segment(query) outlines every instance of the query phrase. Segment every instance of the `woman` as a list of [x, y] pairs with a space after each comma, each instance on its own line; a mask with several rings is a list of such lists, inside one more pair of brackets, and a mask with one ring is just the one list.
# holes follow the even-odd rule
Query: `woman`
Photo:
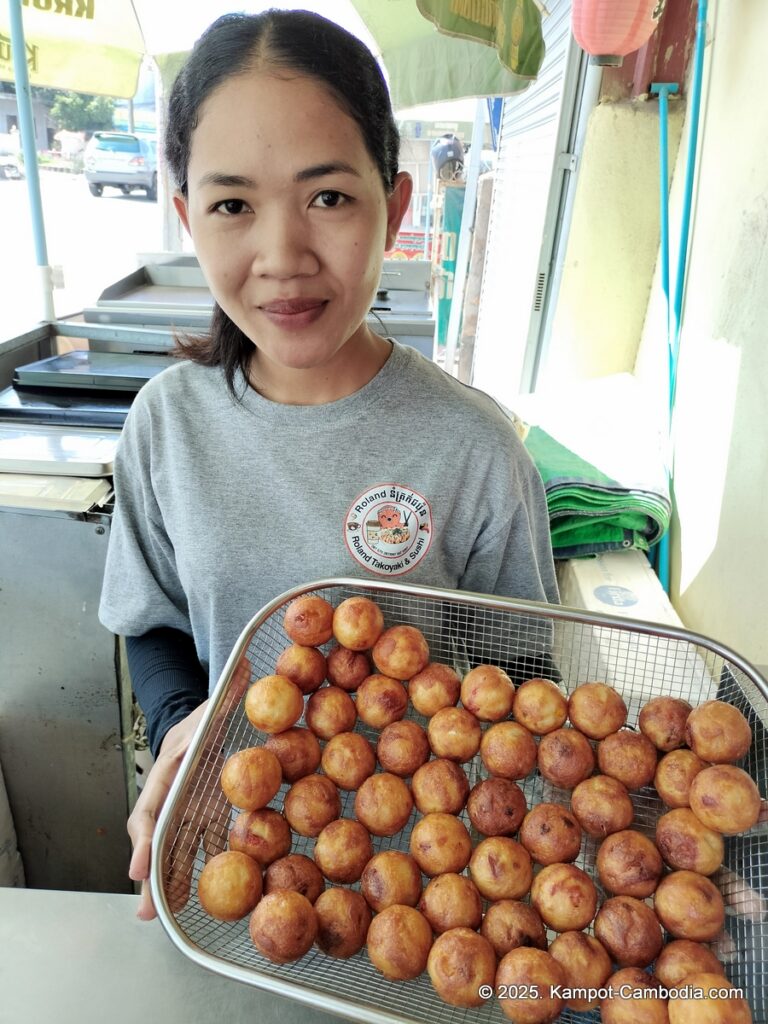
[[[407, 577], [409, 582], [556, 602], [557, 598], [544, 495], [540, 479], [507, 417], [490, 398], [460, 384], [422, 356], [375, 333], [365, 320], [380, 278], [384, 252], [393, 245], [411, 195], [411, 178], [398, 170], [398, 135], [382, 75], [367, 48], [337, 25], [305, 12], [273, 11], [220, 18], [200, 39], [171, 92], [165, 154], [178, 188], [174, 200], [217, 304], [210, 339], [184, 344], [186, 358], [154, 379], [138, 395], [124, 428], [115, 474], [117, 500], [100, 613], [106, 627], [126, 636], [132, 680], [146, 718], [155, 764], [128, 824], [134, 847], [130, 876], [147, 879], [151, 837], [158, 812], [213, 686], [242, 628], [262, 605], [293, 585], [328, 576]], [[145, 890], [138, 916], [155, 914]]]

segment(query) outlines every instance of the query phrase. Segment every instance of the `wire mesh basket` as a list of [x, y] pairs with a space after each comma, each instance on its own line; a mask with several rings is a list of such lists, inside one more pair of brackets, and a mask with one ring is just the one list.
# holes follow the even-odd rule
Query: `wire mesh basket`
[[[567, 694], [584, 681], [605, 681], [621, 692], [628, 709], [627, 727], [636, 728], [640, 707], [654, 696], [679, 696], [693, 705], [715, 698], [733, 704], [747, 717], [753, 732], [752, 746], [742, 765], [757, 784], [764, 799], [768, 788], [768, 685], [751, 666], [732, 651], [688, 631], [548, 605], [448, 591], [347, 579], [330, 579], [294, 589], [263, 608], [243, 632], [227, 664], [160, 817], [153, 847], [152, 888], [158, 915], [176, 946], [200, 965], [230, 977], [358, 1021], [404, 1024], [411, 1022], [482, 1024], [505, 1019], [493, 999], [477, 1009], [460, 1009], [441, 1002], [425, 973], [412, 982], [389, 982], [372, 965], [365, 950], [348, 960], [332, 959], [315, 947], [294, 963], [278, 966], [263, 958], [250, 941], [247, 919], [231, 923], [214, 920], [203, 911], [197, 899], [197, 880], [208, 856], [226, 849], [227, 826], [204, 834], [199, 826], [220, 811], [222, 799], [218, 784], [223, 759], [241, 749], [262, 744], [268, 739], [247, 721], [240, 697], [243, 685], [274, 672], [278, 656], [290, 643], [282, 626], [287, 605], [298, 596], [314, 592], [335, 606], [348, 597], [362, 594], [378, 602], [387, 625], [410, 624], [422, 630], [430, 646], [430, 660], [451, 665], [461, 677], [475, 664], [501, 665], [516, 682], [542, 674], [557, 679]], [[726, 929], [712, 947], [733, 983], [744, 991], [757, 1024], [768, 1019], [768, 826], [762, 820], [747, 834], [725, 839], [725, 865], [714, 878], [726, 901]], [[631, 793], [635, 809], [634, 828], [653, 837], [658, 818], [666, 809], [652, 787]], [[570, 791], [554, 788], [536, 770], [519, 783], [529, 808], [544, 801], [570, 806]], [[419, 816], [415, 809], [407, 825], [391, 838], [373, 837], [374, 850], [408, 849], [411, 830]], [[585, 835], [576, 864], [593, 877], [601, 899], [605, 897], [595, 870], [596, 841]], [[187, 865], [182, 899], [169, 880], [171, 863]], [[472, 786], [487, 775], [479, 756], [463, 766]], [[598, 1011], [577, 1014], [566, 1009], [559, 1019], [574, 1024], [600, 1020]], [[312, 855], [315, 840], [295, 835], [291, 852]], [[342, 817], [354, 818], [354, 792], [341, 791]], [[378, 734], [358, 719], [355, 728], [375, 744]], [[281, 811], [288, 785], [284, 783], [270, 806]], [[476, 844], [480, 838], [463, 811], [462, 818]], [[425, 727], [427, 722], [410, 708], [407, 716]]]

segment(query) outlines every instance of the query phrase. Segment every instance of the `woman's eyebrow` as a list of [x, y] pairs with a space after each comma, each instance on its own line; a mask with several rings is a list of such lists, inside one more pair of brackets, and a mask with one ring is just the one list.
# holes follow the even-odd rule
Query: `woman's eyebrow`
[[225, 173], [213, 171], [209, 172], [202, 176], [198, 183], [198, 187], [203, 187], [209, 185], [228, 187], [237, 187], [256, 188], [256, 182], [252, 179], [246, 176]]
[[[300, 183], [327, 176], [340, 173], [350, 174], [361, 178], [360, 172], [351, 165], [340, 160], [311, 166], [297, 172], [294, 176], [294, 181]], [[222, 187], [239, 187], [253, 189], [257, 188], [257, 182], [253, 179], [246, 176], [216, 171], [211, 171], [202, 176], [198, 183], [198, 187], [203, 187], [211, 185]]]
[[294, 181], [299, 182], [303, 182], [317, 178], [338, 173], [345, 173], [353, 175], [357, 177], [361, 177], [360, 173], [352, 166], [342, 161], [335, 161], [311, 166], [300, 171], [294, 175]]

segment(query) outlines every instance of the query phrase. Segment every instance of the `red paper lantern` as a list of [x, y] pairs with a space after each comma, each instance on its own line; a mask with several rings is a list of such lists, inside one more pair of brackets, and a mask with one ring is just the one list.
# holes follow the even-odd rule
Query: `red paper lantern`
[[644, 45], [653, 33], [663, 12], [667, 0], [573, 0], [572, 11], [572, 24], [574, 37], [579, 45], [592, 56], [592, 63], [604, 65], [621, 66], [624, 56], [635, 51]]

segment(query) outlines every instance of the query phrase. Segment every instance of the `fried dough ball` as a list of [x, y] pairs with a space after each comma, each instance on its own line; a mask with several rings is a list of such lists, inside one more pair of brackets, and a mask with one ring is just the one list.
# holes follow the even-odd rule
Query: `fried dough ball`
[[685, 939], [678, 939], [666, 944], [659, 955], [654, 966], [654, 974], [666, 988], [678, 987], [690, 974], [703, 972], [724, 975], [724, 967], [714, 954], [705, 945]]
[[357, 716], [355, 704], [347, 692], [335, 686], [328, 686], [320, 689], [309, 697], [306, 707], [306, 722], [309, 729], [321, 739], [328, 740], [339, 733], [351, 731], [354, 727]]
[[366, 865], [373, 855], [373, 849], [369, 833], [363, 825], [354, 820], [340, 818], [329, 823], [318, 835], [314, 850], [314, 860], [326, 878], [330, 881], [338, 883], [352, 883], [359, 879]]
[[318, 898], [315, 904], [318, 926], [316, 943], [322, 951], [333, 957], [346, 959], [356, 954], [363, 948], [372, 917], [370, 909], [361, 894], [353, 890], [342, 888], [332, 888], [323, 892]]
[[601, 682], [589, 682], [577, 686], [568, 698], [568, 716], [572, 725], [590, 739], [601, 740], [622, 728], [627, 718], [627, 709], [622, 697], [613, 687]]
[[627, 896], [615, 896], [605, 901], [598, 912], [594, 924], [594, 933], [615, 962], [623, 967], [645, 967], [655, 960], [663, 944], [662, 930], [657, 917], [652, 908], [640, 900]]
[[392, 905], [374, 917], [368, 930], [367, 943], [369, 959], [383, 975], [391, 980], [409, 980], [417, 977], [425, 970], [432, 943], [432, 930], [426, 918], [418, 911], [410, 906]]
[[744, 997], [724, 990], [737, 990], [733, 984], [718, 973], [697, 973], [689, 975], [686, 979], [680, 995], [671, 997], [668, 1006], [670, 1024], [751, 1024], [752, 1016], [748, 1002]]
[[706, 827], [689, 808], [677, 808], [659, 817], [656, 828], [656, 844], [665, 862], [673, 869], [692, 870], [704, 875], [711, 875], [721, 866], [724, 854], [724, 844], [721, 834]]
[[520, 830], [519, 839], [534, 860], [542, 865], [570, 862], [576, 859], [581, 848], [582, 831], [574, 815], [566, 808], [558, 804], [548, 803], [540, 803], [535, 806], [525, 815]]
[[371, 674], [371, 662], [365, 653], [353, 651], [341, 646], [335, 646], [329, 653], [326, 659], [326, 672], [329, 683], [349, 692], [355, 691], [366, 677]]
[[469, 862], [472, 851], [472, 843], [465, 825], [455, 816], [438, 812], [424, 816], [413, 827], [410, 839], [410, 852], [423, 873], [431, 877], [443, 874], [462, 871]]
[[658, 989], [654, 978], [638, 967], [625, 967], [615, 973], [608, 978], [606, 986], [614, 994], [600, 1001], [600, 1014], [603, 1024], [668, 1024], [667, 1001], [651, 992]]
[[657, 916], [666, 930], [676, 938], [684, 938], [696, 941], [710, 941], [718, 935], [723, 926], [725, 915], [723, 899], [718, 889], [708, 878], [693, 871], [682, 870], [670, 873], [660, 882], [656, 891], [654, 905]]
[[[565, 975], [561, 966], [548, 952], [533, 948], [519, 947], [506, 954], [498, 966], [495, 982], [496, 989], [502, 993], [521, 993], [516, 999], [501, 994], [498, 1001], [503, 1013], [516, 1024], [548, 1024], [559, 1016], [565, 1003], [559, 991], [565, 984]], [[532, 998], [532, 989], [538, 993], [537, 998]]]
[[[573, 989], [577, 988], [600, 989], [611, 973], [612, 969], [611, 959], [603, 946], [597, 939], [580, 931], [568, 931], [556, 936], [549, 949], [550, 955], [562, 966], [566, 981], [566, 986]], [[599, 999], [572, 998], [566, 1001], [566, 1006], [578, 1012], [583, 1012], [597, 1007]]]
[[481, 989], [493, 985], [497, 966], [494, 952], [488, 941], [469, 928], [457, 927], [438, 936], [429, 953], [427, 968], [433, 987], [442, 1000], [448, 1004], [460, 1007], [473, 1007], [482, 1005], [486, 997], [480, 994]]
[[408, 680], [424, 669], [429, 662], [429, 648], [423, 633], [415, 627], [407, 625], [396, 625], [384, 631], [376, 642], [371, 652], [373, 663], [381, 674], [400, 680]]
[[657, 764], [657, 749], [645, 735], [627, 729], [623, 729], [608, 736], [598, 743], [597, 753], [598, 763], [601, 773], [617, 779], [625, 785], [628, 790], [636, 790], [651, 784], [654, 778]]
[[330, 603], [315, 595], [305, 595], [291, 602], [285, 613], [284, 622], [284, 630], [293, 643], [309, 647], [318, 647], [331, 639], [334, 610]]
[[408, 820], [413, 808], [413, 802], [409, 788], [401, 778], [390, 773], [376, 773], [364, 781], [356, 794], [354, 807], [356, 818], [375, 836], [391, 836], [402, 829]]
[[326, 677], [326, 658], [317, 648], [298, 645], [291, 645], [280, 654], [275, 667], [276, 674], [285, 676], [295, 683], [305, 695], [313, 692], [321, 686]]
[[732, 765], [717, 764], [704, 769], [695, 776], [690, 789], [690, 807], [698, 819], [706, 826], [725, 835], [733, 835], [748, 831], [758, 820], [761, 808], [760, 793], [755, 783], [745, 771]]
[[292, 840], [290, 829], [286, 820], [278, 811], [266, 808], [253, 811], [243, 811], [237, 816], [229, 833], [228, 841], [230, 849], [244, 853], [252, 858], [264, 867], [289, 853]]
[[419, 725], [411, 721], [397, 721], [386, 726], [380, 735], [376, 751], [379, 762], [384, 770], [403, 777], [412, 776], [428, 759], [430, 755], [429, 741], [425, 732]]
[[603, 838], [607, 835], [623, 830], [631, 824], [634, 818], [634, 808], [625, 786], [617, 780], [605, 775], [596, 775], [581, 782], [573, 791], [571, 798], [571, 809], [578, 822], [586, 833], [595, 838]]
[[567, 727], [554, 730], [541, 738], [538, 748], [538, 766], [541, 773], [552, 785], [564, 789], [571, 789], [590, 776], [595, 768], [595, 757], [594, 752], [587, 738], [577, 730]]
[[279, 733], [291, 727], [300, 719], [304, 709], [303, 695], [301, 689], [285, 675], [269, 675], [258, 680], [249, 687], [245, 695], [244, 708], [247, 718], [256, 729], [266, 733]]
[[510, 838], [498, 836], [485, 839], [476, 846], [468, 863], [472, 879], [483, 897], [492, 901], [508, 899], [515, 900], [524, 896], [529, 890], [533, 873], [530, 855], [521, 844]]
[[436, 757], [448, 759], [459, 762], [465, 762], [471, 760], [479, 750], [482, 733], [480, 723], [474, 715], [462, 708], [449, 707], [440, 710], [429, 721], [427, 731], [430, 745]]
[[537, 746], [530, 732], [516, 722], [507, 721], [493, 725], [483, 733], [480, 746], [480, 756], [487, 770], [491, 775], [514, 780], [523, 779], [533, 771], [537, 758]]
[[417, 712], [426, 717], [430, 717], [445, 707], [455, 706], [459, 698], [461, 682], [456, 672], [447, 665], [431, 662], [409, 680], [408, 691], [411, 702]]
[[655, 891], [663, 872], [663, 862], [659, 851], [653, 841], [639, 832], [630, 829], [610, 834], [601, 844], [597, 854], [596, 867], [600, 881], [605, 889], [612, 894], [632, 896], [638, 899], [645, 899]]
[[310, 730], [300, 727], [293, 727], [280, 733], [269, 736], [263, 747], [276, 755], [282, 769], [283, 780], [292, 783], [305, 776], [315, 772], [321, 761], [321, 749], [316, 736]]
[[533, 678], [522, 683], [514, 694], [513, 714], [516, 721], [535, 735], [543, 735], [561, 727], [567, 719], [567, 699], [557, 685], [549, 679]]
[[598, 896], [594, 883], [585, 872], [571, 864], [558, 864], [544, 866], [534, 878], [531, 888], [531, 902], [541, 916], [544, 923], [554, 930], [560, 932], [579, 930], [586, 928], [593, 919], [597, 908]]
[[642, 708], [639, 715], [638, 724], [641, 732], [660, 750], [666, 753], [685, 745], [685, 725], [692, 708], [690, 704], [682, 699], [665, 696], [651, 698]]
[[501, 900], [491, 904], [484, 915], [480, 930], [482, 935], [487, 938], [500, 958], [512, 949], [522, 946], [531, 946], [546, 950], [547, 946], [546, 931], [542, 920], [537, 910], [529, 905], [515, 900]]
[[321, 763], [324, 773], [341, 789], [350, 791], [358, 789], [364, 780], [374, 773], [376, 766], [376, 757], [371, 743], [361, 734], [353, 732], [336, 733], [327, 743], [322, 753]]
[[381, 674], [374, 674], [367, 677], [360, 686], [357, 692], [356, 708], [358, 717], [368, 725], [377, 730], [383, 729], [388, 725], [403, 718], [408, 706], [408, 696], [405, 687], [396, 679]]
[[283, 964], [299, 959], [310, 949], [316, 938], [318, 923], [313, 905], [302, 895], [295, 891], [279, 890], [263, 897], [251, 915], [249, 923], [249, 931], [252, 943], [261, 954], [274, 963]]
[[319, 868], [308, 856], [301, 854], [289, 854], [271, 863], [266, 871], [264, 881], [264, 892], [268, 894], [280, 890], [290, 890], [298, 892], [307, 898], [313, 905], [325, 888], [325, 880]]
[[518, 829], [527, 809], [524, 794], [518, 785], [509, 779], [492, 778], [481, 781], [474, 786], [467, 801], [467, 811], [472, 825], [485, 836], [509, 835], [514, 834]]
[[422, 893], [421, 872], [415, 860], [408, 854], [398, 850], [388, 850], [374, 855], [365, 866], [361, 878], [361, 890], [365, 898], [374, 911], [380, 912], [390, 906], [397, 904], [415, 907], [418, 903]]
[[427, 762], [414, 773], [411, 784], [413, 796], [417, 809], [423, 814], [438, 812], [457, 814], [461, 811], [466, 803], [470, 790], [470, 785], [466, 775], [460, 766], [453, 761], [443, 758], [439, 758]]
[[333, 613], [332, 624], [333, 635], [340, 645], [352, 651], [359, 652], [372, 648], [381, 635], [384, 627], [384, 619], [382, 611], [376, 603], [367, 597], [356, 595], [342, 601]]
[[244, 810], [256, 810], [268, 804], [279, 790], [282, 780], [282, 772], [279, 760], [273, 752], [259, 747], [251, 747], [240, 751], [228, 757], [223, 766], [220, 778], [221, 789], [229, 802], [235, 807]]
[[713, 763], [726, 763], [738, 761], [748, 752], [752, 741], [752, 730], [745, 716], [733, 705], [717, 700], [710, 700], [693, 709], [687, 719], [685, 730], [685, 738], [688, 745], [702, 760]]
[[513, 681], [500, 667], [489, 665], [479, 665], [468, 672], [461, 684], [461, 701], [464, 707], [482, 721], [498, 722], [508, 717], [512, 708], [515, 693]]
[[707, 766], [692, 750], [680, 749], [667, 754], [658, 762], [654, 778], [654, 785], [660, 797], [666, 805], [673, 808], [689, 806], [691, 785], [695, 776]]
[[293, 830], [303, 836], [316, 837], [332, 821], [338, 818], [341, 812], [341, 803], [338, 791], [332, 780], [325, 776], [314, 774], [299, 779], [288, 791], [285, 797], [283, 811], [285, 817]]
[[482, 918], [482, 902], [480, 894], [472, 880], [466, 876], [451, 872], [433, 877], [424, 890], [418, 908], [428, 920], [434, 932], [439, 934], [455, 928], [479, 929]]
[[201, 906], [210, 916], [223, 921], [235, 921], [247, 916], [257, 904], [262, 894], [262, 876], [260, 866], [251, 858], [241, 852], [233, 851], [225, 851], [214, 856], [205, 864], [198, 881], [198, 896]]

